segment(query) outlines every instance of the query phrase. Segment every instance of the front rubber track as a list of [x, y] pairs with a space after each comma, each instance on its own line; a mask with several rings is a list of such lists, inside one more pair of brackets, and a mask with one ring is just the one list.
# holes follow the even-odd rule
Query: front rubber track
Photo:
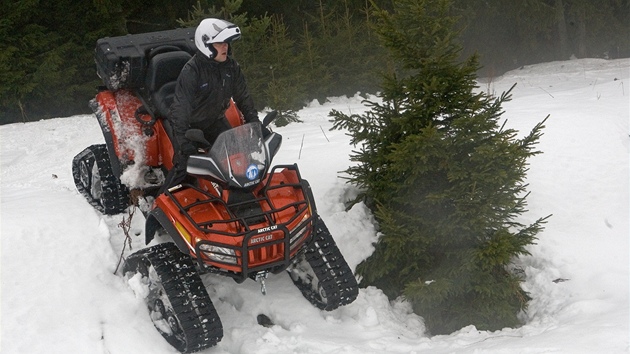
[[[141, 273], [144, 282], [149, 284], [150, 292], [145, 300], [157, 329], [170, 344], [182, 353], [193, 353], [216, 345], [223, 336], [222, 324], [190, 256], [179, 251], [176, 245], [172, 243], [164, 243], [136, 252], [128, 257], [123, 268], [126, 277], [131, 277], [135, 274]], [[169, 313], [168, 320], [162, 322], [162, 326], [157, 326], [155, 313], [159, 313], [155, 306], [157, 300], [161, 305], [161, 310]], [[168, 323], [167, 331], [164, 330], [164, 322]]]
[[[305, 298], [315, 306], [326, 311], [330, 311], [353, 302], [358, 295], [358, 285], [355, 277], [336, 244], [328, 229], [321, 218], [318, 218], [314, 231], [314, 239], [307, 247], [304, 253], [300, 255], [292, 267], [288, 269], [294, 283], [300, 290]], [[290, 273], [297, 268], [302, 274], [306, 270], [307, 275], [298, 276]]]

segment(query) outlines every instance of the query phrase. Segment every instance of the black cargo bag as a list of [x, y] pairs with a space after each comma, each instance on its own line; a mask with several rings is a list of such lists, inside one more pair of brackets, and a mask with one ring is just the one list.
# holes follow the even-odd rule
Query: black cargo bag
[[196, 28], [181, 28], [181, 29], [103, 38], [98, 40], [95, 51], [95, 58], [98, 75], [108, 89], [114, 91], [120, 89], [137, 89], [142, 87], [145, 83], [144, 79], [148, 62], [152, 56], [161, 52], [182, 50], [192, 55], [196, 49], [194, 43], [194, 33]]

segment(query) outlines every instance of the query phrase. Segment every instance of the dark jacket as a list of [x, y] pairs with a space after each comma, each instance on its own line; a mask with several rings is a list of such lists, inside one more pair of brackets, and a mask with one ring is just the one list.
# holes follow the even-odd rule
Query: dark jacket
[[183, 143], [186, 130], [193, 128], [201, 129], [208, 140], [212, 143], [220, 133], [231, 127], [223, 114], [229, 105], [230, 98], [233, 98], [237, 106], [243, 114], [246, 122], [255, 122], [259, 121], [253, 100], [248, 91], [246, 81], [238, 63], [230, 57], [224, 62], [220, 63], [197, 52], [188, 62], [181, 71], [177, 81], [174, 100], [170, 110], [169, 119], [172, 124], [176, 142], [176, 154]]

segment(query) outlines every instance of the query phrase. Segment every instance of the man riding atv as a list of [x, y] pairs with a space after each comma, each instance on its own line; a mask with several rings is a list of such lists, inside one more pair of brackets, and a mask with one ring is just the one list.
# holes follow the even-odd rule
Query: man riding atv
[[[232, 98], [243, 115], [245, 122], [259, 122], [258, 114], [254, 106], [254, 102], [249, 93], [246, 80], [236, 60], [231, 57], [231, 42], [241, 37], [241, 29], [234, 24], [220, 19], [209, 18], [202, 20], [195, 32], [195, 45], [198, 50], [182, 69], [177, 81], [174, 98], [168, 118], [173, 126], [175, 154], [173, 162], [174, 166], [165, 180], [165, 188], [178, 184], [186, 175], [186, 161], [189, 156], [197, 152], [197, 148], [185, 135], [186, 131], [192, 128], [201, 129], [206, 140], [212, 144], [221, 133], [233, 127], [224, 115]], [[263, 126], [263, 138], [269, 134], [269, 130]]]
[[359, 293], [356, 279], [317, 209], [310, 183], [301, 176], [297, 164], [271, 164], [281, 145], [282, 137], [266, 128], [274, 114], [269, 115], [260, 123], [242, 73], [236, 62], [229, 57], [230, 42], [240, 37], [240, 28], [226, 21], [208, 18], [197, 27], [98, 39], [95, 54], [97, 72], [104, 84], [90, 104], [103, 133], [104, 142], [91, 145], [76, 155], [72, 162], [73, 179], [78, 190], [94, 208], [107, 215], [123, 213], [132, 201], [145, 216], [144, 247], [126, 256], [121, 274], [144, 301], [151, 321], [167, 342], [180, 352], [192, 353], [217, 345], [223, 336], [223, 324], [200, 276], [207, 274], [229, 277], [240, 283], [249, 279], [260, 283], [262, 293], [267, 294], [265, 278], [286, 273], [308, 302], [320, 309], [330, 311], [353, 302]]

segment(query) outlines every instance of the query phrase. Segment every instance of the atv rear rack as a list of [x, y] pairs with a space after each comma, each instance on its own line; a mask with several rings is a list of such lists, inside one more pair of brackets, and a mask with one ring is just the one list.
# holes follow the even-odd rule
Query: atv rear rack
[[[248, 199], [231, 203], [195, 185], [183, 184], [181, 188], [164, 193], [177, 207], [182, 216], [200, 233], [206, 236], [194, 243], [194, 250], [200, 270], [229, 276], [240, 282], [248, 278], [254, 278], [260, 272], [278, 273], [286, 269], [300, 246], [312, 238], [312, 231], [317, 215], [309, 184], [300, 178], [297, 165], [276, 165], [269, 173], [268, 178], [259, 193], [260, 197], [255, 197], [251, 192]], [[289, 183], [271, 184], [275, 170], [286, 169], [297, 174], [297, 183]], [[303, 199], [288, 203], [275, 207], [270, 194], [282, 195], [283, 189], [289, 194], [301, 194]], [[185, 188], [193, 190], [197, 196], [203, 196], [189, 204], [183, 206], [174, 194]], [[196, 220], [195, 215], [198, 211], [207, 209], [218, 210], [228, 218], [209, 220]]]

